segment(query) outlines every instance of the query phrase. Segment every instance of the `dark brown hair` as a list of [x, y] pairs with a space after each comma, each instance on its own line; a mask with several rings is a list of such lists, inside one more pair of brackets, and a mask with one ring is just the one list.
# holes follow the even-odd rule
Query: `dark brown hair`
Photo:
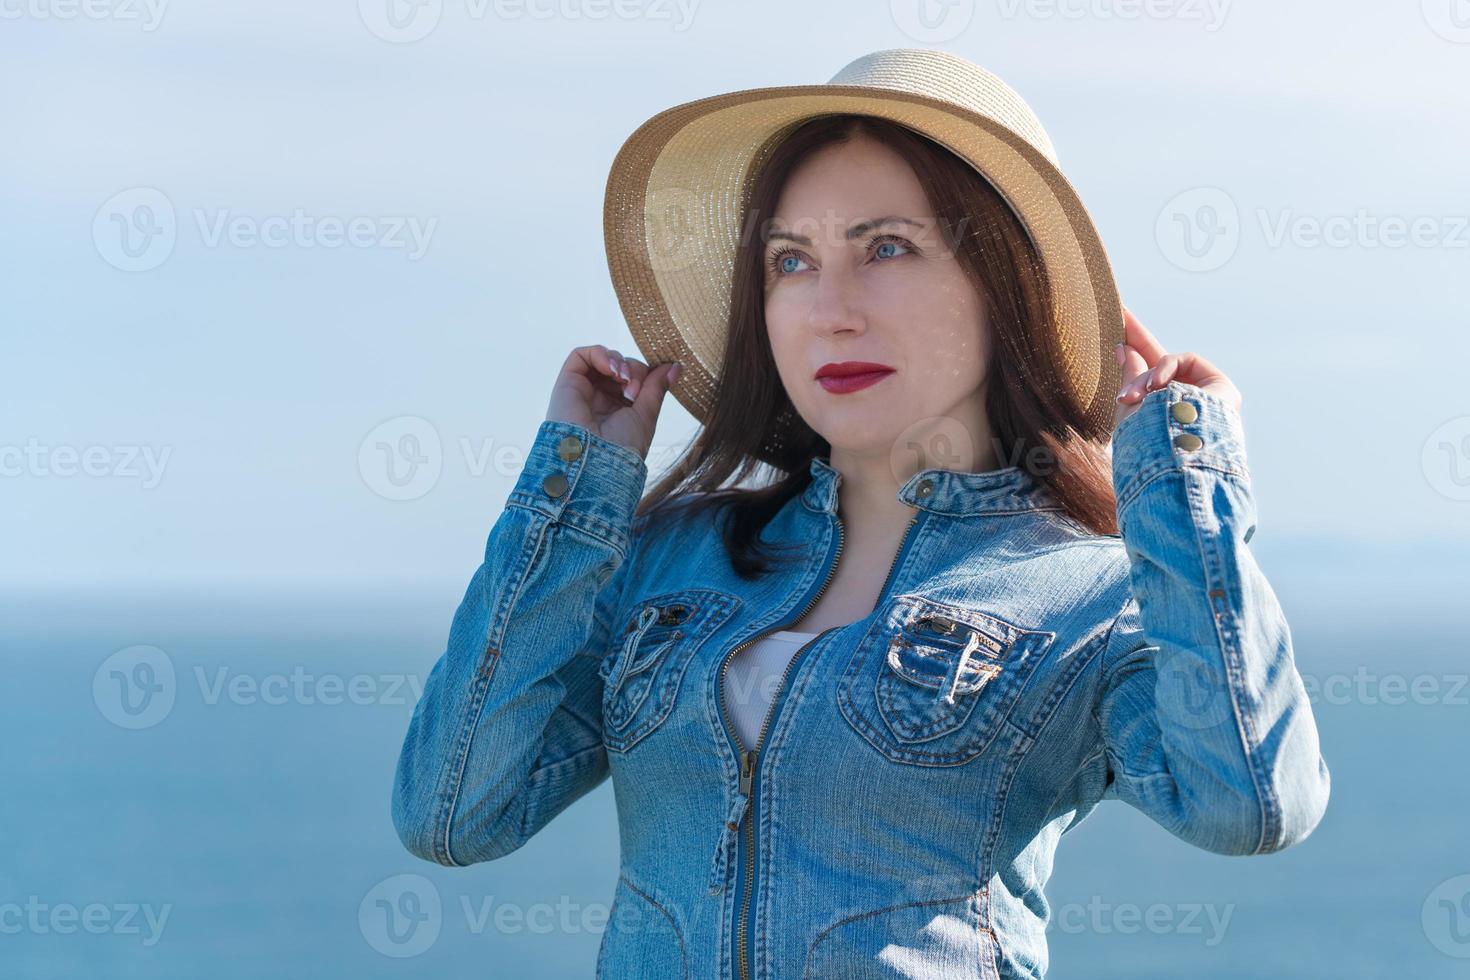
[[716, 400], [708, 420], [693, 442], [642, 499], [636, 513], [641, 517], [672, 504], [684, 516], [715, 507], [723, 508], [722, 537], [736, 573], [748, 579], [764, 573], [781, 555], [758, 535], [783, 505], [809, 485], [812, 457], [830, 458], [830, 445], [799, 418], [780, 380], [768, 338], [765, 317], [765, 239], [760, 230], [773, 216], [784, 184], [796, 166], [813, 153], [863, 134], [893, 149], [908, 162], [926, 192], [943, 236], [983, 298], [993, 333], [986, 408], [1002, 465], [1019, 465], [1053, 491], [1068, 517], [1096, 534], [1118, 533], [1110, 463], [1104, 449], [1109, 433], [1081, 431], [1083, 412], [1063, 381], [1054, 330], [1043, 329], [1053, 315], [1045, 271], [1023, 226], [1000, 194], [969, 164], [942, 146], [898, 124], [871, 116], [841, 114], [816, 117], [797, 126], [755, 167], [741, 212], [741, 232], [735, 260], [727, 340]]

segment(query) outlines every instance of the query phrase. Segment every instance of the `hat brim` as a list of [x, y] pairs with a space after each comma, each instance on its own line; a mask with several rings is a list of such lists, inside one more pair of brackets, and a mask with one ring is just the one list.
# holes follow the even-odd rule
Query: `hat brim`
[[918, 94], [857, 85], [821, 84], [750, 89], [704, 98], [667, 109], [649, 119], [627, 139], [613, 161], [605, 194], [604, 235], [610, 274], [622, 310], [636, 344], [650, 365], [677, 359], [687, 368], [671, 392], [701, 423], [707, 420], [715, 401], [728, 323], [734, 261], [749, 178], [790, 129], [815, 115], [856, 112], [892, 120], [930, 138], [970, 163], [1006, 199], [1033, 241], [1050, 280], [1061, 367], [1082, 413], [1078, 429], [1098, 439], [1111, 432], [1121, 371], [1110, 351], [1125, 338], [1122, 310], [1110, 263], [1091, 219], [1073, 187], [1046, 153], [1001, 123], [951, 102]]

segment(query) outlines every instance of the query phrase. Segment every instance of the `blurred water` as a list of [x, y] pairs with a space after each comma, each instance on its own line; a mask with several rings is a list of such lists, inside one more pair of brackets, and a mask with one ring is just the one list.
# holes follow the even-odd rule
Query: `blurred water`
[[[443, 869], [406, 854], [393, 834], [388, 805], [393, 765], [418, 687], [442, 647], [458, 591], [304, 593], [273, 591], [77, 594], [4, 598], [4, 793], [0, 817], [11, 855], [0, 867], [0, 975], [8, 977], [590, 977], [616, 876], [618, 845], [611, 785], [606, 782], [513, 856], [467, 869]], [[1466, 815], [1470, 804], [1465, 758], [1470, 712], [1463, 644], [1450, 622], [1376, 617], [1374, 627], [1316, 612], [1293, 619], [1298, 665], [1323, 692], [1314, 706], [1334, 782], [1328, 817], [1308, 841], [1282, 854], [1256, 858], [1219, 857], [1185, 846], [1122, 803], [1108, 803], [1063, 840], [1048, 895], [1054, 911], [1051, 978], [1464, 977], [1470, 970], [1470, 878]], [[137, 644], [162, 650], [175, 671], [173, 704], [160, 718], [130, 717], [107, 692], [110, 655]], [[407, 943], [385, 935], [380, 899], [413, 913], [429, 923]]]

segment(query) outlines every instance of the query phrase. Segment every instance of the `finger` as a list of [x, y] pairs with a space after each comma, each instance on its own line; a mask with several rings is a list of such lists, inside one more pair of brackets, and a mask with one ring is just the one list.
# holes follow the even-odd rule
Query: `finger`
[[610, 359], [619, 381], [626, 388], [632, 379], [632, 375], [626, 358], [616, 349], [609, 349]]
[[646, 364], [635, 358], [623, 360], [623, 365], [627, 373], [628, 382], [625, 386], [625, 392], [629, 400], [636, 400], [651, 370]]
[[1126, 306], [1123, 308], [1125, 327], [1125, 342], [1140, 354], [1148, 366], [1154, 365], [1167, 351], [1163, 346]]
[[1166, 355], [1155, 367], [1152, 372], [1153, 376], [1149, 383], [1150, 390], [1167, 386], [1176, 375], [1182, 363], [1182, 357], [1177, 355]]
[[1150, 372], [1150, 390], [1164, 387], [1173, 380], [1201, 387], [1218, 380], [1224, 380], [1224, 374], [1204, 357], [1191, 351], [1166, 355]]
[[622, 384], [615, 358], [616, 353], [603, 345], [588, 345], [573, 349], [563, 367], [574, 369], [580, 368], [579, 372], [593, 381], [599, 380], [598, 376], [604, 376]]
[[1125, 344], [1123, 348], [1125, 354], [1121, 370], [1122, 383], [1120, 387], [1120, 393], [1126, 391], [1137, 378], [1148, 370], [1149, 366], [1141, 355], [1130, 346]]
[[1179, 369], [1176, 376], [1178, 380], [1201, 387], [1220, 381], [1227, 381], [1224, 372], [1203, 356], [1193, 352], [1186, 352], [1179, 355]]
[[587, 352], [587, 360], [602, 377], [591, 379], [596, 382], [609, 383], [620, 392], [624, 400], [631, 402], [636, 394], [636, 389], [632, 382], [634, 375], [629, 363], [616, 349], [601, 345], [593, 345], [579, 350]]
[[670, 389], [672, 382], [668, 379], [676, 362], [670, 361], [645, 370], [635, 402], [635, 407], [646, 420], [651, 430], [656, 421], [664, 395]]
[[1151, 368], [1134, 379], [1124, 390], [1130, 399], [1140, 399], [1153, 391], [1167, 386], [1177, 373], [1181, 360], [1181, 355], [1166, 354]]

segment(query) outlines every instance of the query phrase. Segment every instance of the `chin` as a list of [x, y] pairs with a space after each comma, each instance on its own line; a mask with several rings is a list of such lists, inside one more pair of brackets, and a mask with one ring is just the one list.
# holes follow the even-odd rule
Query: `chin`
[[892, 448], [900, 430], [893, 430], [895, 412], [879, 409], [871, 411], [848, 411], [830, 414], [813, 427], [834, 449], [858, 455], [887, 454]]

